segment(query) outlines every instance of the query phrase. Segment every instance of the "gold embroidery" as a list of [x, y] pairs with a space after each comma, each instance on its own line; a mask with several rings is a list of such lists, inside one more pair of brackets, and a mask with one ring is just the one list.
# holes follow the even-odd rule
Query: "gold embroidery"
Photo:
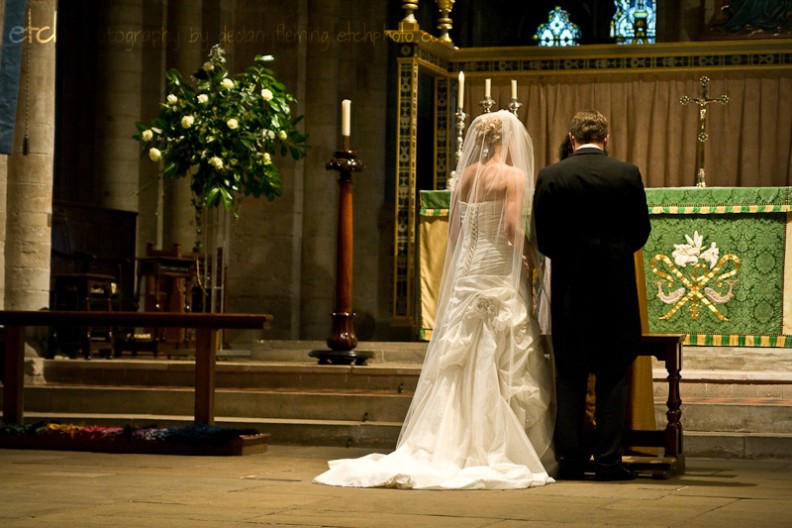
[[[741, 267], [741, 262], [738, 256], [731, 254], [723, 255], [714, 267], [709, 270], [706, 264], [699, 262], [693, 265], [691, 273], [688, 277], [664, 254], [656, 254], [651, 261], [652, 272], [663, 280], [656, 281], [658, 289], [658, 296], [665, 304], [674, 304], [668, 312], [659, 318], [665, 320], [670, 319], [681, 307], [690, 301], [690, 312], [692, 320], [697, 320], [699, 316], [699, 304], [703, 304], [722, 321], [730, 320], [718, 310], [716, 304], [724, 304], [733, 298], [733, 287], [737, 280], [726, 280], [736, 275]], [[682, 287], [668, 293], [663, 290], [663, 285], [670, 289], [674, 286], [675, 278], [682, 282]], [[720, 274], [729, 261], [733, 263], [733, 268]], [[666, 265], [668, 273], [660, 269], [659, 262]], [[707, 287], [711, 282], [716, 288]], [[723, 293], [724, 284], [729, 288]]]

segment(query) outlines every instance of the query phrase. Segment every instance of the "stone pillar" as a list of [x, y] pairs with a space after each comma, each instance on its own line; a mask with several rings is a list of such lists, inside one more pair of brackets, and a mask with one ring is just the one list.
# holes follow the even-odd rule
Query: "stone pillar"
[[6, 197], [8, 158], [6, 155], [0, 155], [0, 309], [4, 309], [5, 305], [5, 257], [6, 235], [6, 220], [7, 216], [6, 201]]
[[[148, 122], [158, 114], [163, 100], [163, 89], [167, 64], [166, 57], [168, 49], [179, 47], [178, 36], [167, 30], [167, 0], [147, 0], [143, 15], [143, 31], [154, 36], [150, 44], [142, 46], [140, 89], [140, 114], [137, 121]], [[164, 187], [160, 174], [161, 164], [150, 161], [146, 155], [138, 158], [138, 175], [139, 187], [137, 205], [138, 216], [137, 229], [138, 238], [137, 255], [145, 256], [147, 244], [153, 244], [161, 249], [164, 236], [164, 206], [163, 191]], [[137, 143], [138, 152], [142, 151], [142, 145]]]
[[[353, 147], [358, 148], [359, 137], [355, 135], [359, 118], [356, 99], [349, 87], [350, 80], [341, 78], [340, 67], [343, 55], [351, 52], [352, 48], [333, 42], [325, 49], [317, 42], [309, 42], [305, 94], [306, 131], [311, 138], [322, 138], [321, 142], [311, 140], [312, 147], [306, 155], [303, 200], [302, 277], [300, 335], [301, 339], [324, 339], [329, 333], [334, 302], [336, 239], [336, 220], [338, 212], [338, 186], [336, 173], [325, 170], [325, 164], [341, 146], [340, 125], [340, 107], [342, 98], [352, 99], [352, 121], [351, 126]], [[342, 26], [338, 12], [342, 10], [336, 2], [311, 7], [307, 32], [331, 29], [332, 39], [336, 38], [338, 26]]]
[[[203, 21], [204, 1], [168, 2], [167, 17], [167, 28], [172, 37], [177, 40], [177, 45], [168, 47], [166, 56], [167, 68], [177, 68], [186, 80], [202, 65], [208, 55], [210, 43], [208, 39], [204, 40]], [[193, 208], [189, 177], [176, 180], [166, 181], [164, 191], [164, 247], [169, 248], [175, 243], [179, 243], [184, 252], [192, 249], [196, 241], [195, 209]]]
[[[110, 40], [98, 49], [96, 117], [96, 168], [98, 179], [101, 183], [101, 206], [129, 211], [137, 211], [137, 197], [139, 188], [138, 171], [140, 160], [140, 145], [131, 138], [140, 113], [140, 92], [142, 47], [151, 44], [141, 39], [130, 38], [121, 40]], [[140, 30], [143, 18], [143, 0], [117, 0], [105, 10], [104, 25], [111, 31], [131, 35]]]
[[[5, 308], [11, 310], [29, 309], [34, 310], [49, 307], [50, 277], [51, 226], [53, 174], [55, 95], [55, 27], [57, 0], [28, 0], [29, 28], [24, 42], [16, 129], [13, 153], [8, 159], [7, 176], [7, 198], [5, 262]], [[23, 152], [24, 135], [28, 135], [27, 152]]]

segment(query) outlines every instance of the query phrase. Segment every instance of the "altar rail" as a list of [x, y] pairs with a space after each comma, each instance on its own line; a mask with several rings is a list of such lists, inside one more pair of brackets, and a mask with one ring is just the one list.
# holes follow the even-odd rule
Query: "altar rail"
[[215, 367], [221, 329], [261, 329], [273, 319], [271, 314], [164, 313], [160, 312], [94, 312], [72, 311], [0, 311], [0, 325], [5, 326], [4, 355], [3, 419], [5, 423], [23, 423], [25, 326], [82, 326], [192, 328], [196, 330], [195, 391], [195, 423], [210, 424], [214, 423], [215, 381]]

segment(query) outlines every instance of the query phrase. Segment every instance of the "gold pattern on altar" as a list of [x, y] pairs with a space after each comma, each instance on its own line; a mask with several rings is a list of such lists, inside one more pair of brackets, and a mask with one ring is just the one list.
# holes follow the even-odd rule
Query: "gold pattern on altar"
[[664, 303], [671, 306], [670, 310], [659, 318], [668, 321], [676, 312], [689, 303], [690, 316], [692, 320], [698, 320], [702, 306], [708, 308], [721, 322], [730, 320], [719, 309], [719, 305], [724, 305], [734, 297], [733, 289], [737, 281], [735, 277], [740, 270], [741, 264], [740, 258], [733, 254], [720, 255], [720, 250], [713, 241], [708, 248], [704, 248], [704, 237], [695, 230], [692, 237], [685, 234], [686, 244], [674, 244], [675, 249], [671, 254], [671, 258], [663, 254], [656, 254], [651, 261], [651, 271], [662, 280], [656, 280], [658, 298]]

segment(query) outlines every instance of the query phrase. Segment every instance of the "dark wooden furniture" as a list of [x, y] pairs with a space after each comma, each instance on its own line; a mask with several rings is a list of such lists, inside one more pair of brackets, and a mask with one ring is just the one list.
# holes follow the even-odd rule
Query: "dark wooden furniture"
[[[51, 289], [50, 308], [54, 310], [79, 311], [137, 310], [137, 302], [134, 293], [134, 267], [137, 213], [56, 200], [53, 204], [51, 239]], [[133, 330], [122, 328], [75, 326], [60, 326], [51, 328], [52, 351], [58, 348], [71, 357], [81, 354], [88, 359], [98, 352], [109, 357], [114, 354], [115, 337]]]
[[[119, 311], [119, 299], [115, 277], [108, 275], [88, 273], [57, 274], [54, 278], [54, 288], [52, 306], [53, 310], [82, 311]], [[59, 326], [53, 328], [54, 344], [70, 357], [74, 357], [80, 354], [89, 360], [96, 352], [110, 358], [114, 350], [114, 329], [109, 327]]]
[[683, 449], [683, 436], [681, 400], [679, 383], [681, 378], [680, 372], [682, 367], [682, 345], [685, 335], [645, 334], [642, 339], [642, 347], [640, 355], [654, 357], [664, 363], [668, 376], [668, 393], [666, 418], [667, 422], [665, 428], [653, 431], [629, 430], [625, 432], [625, 445], [640, 447], [655, 447], [663, 449], [663, 457], [643, 456], [625, 456], [625, 463], [637, 472], [651, 472], [653, 477], [666, 478], [674, 474], [683, 473], [685, 469], [685, 459]]
[[52, 223], [52, 250], [51, 272], [53, 280], [53, 293], [55, 276], [67, 274], [94, 274], [111, 276], [116, 284], [116, 291], [119, 310], [134, 311], [138, 308], [135, 297], [134, 270], [136, 250], [136, 231], [137, 213], [55, 200], [53, 204]]
[[4, 423], [23, 423], [25, 329], [28, 326], [70, 326], [134, 327], [141, 326], [194, 328], [196, 332], [195, 377], [195, 423], [213, 424], [214, 420], [215, 376], [216, 355], [219, 345], [219, 330], [225, 328], [248, 329], [262, 328], [273, 319], [270, 314], [222, 314], [119, 312], [39, 311], [0, 311], [0, 325], [5, 326], [4, 360], [3, 417]]
[[[162, 312], [185, 313], [194, 311], [192, 304], [193, 291], [197, 284], [198, 271], [197, 266], [197, 257], [191, 254], [182, 254], [179, 245], [175, 243], [170, 250], [159, 250], [148, 244], [145, 256], [137, 258], [137, 288], [143, 299], [143, 310], [147, 312]], [[156, 347], [163, 345], [165, 349], [176, 349], [189, 347], [193, 339], [184, 328], [159, 328], [146, 328], [146, 333], [151, 335]]]

